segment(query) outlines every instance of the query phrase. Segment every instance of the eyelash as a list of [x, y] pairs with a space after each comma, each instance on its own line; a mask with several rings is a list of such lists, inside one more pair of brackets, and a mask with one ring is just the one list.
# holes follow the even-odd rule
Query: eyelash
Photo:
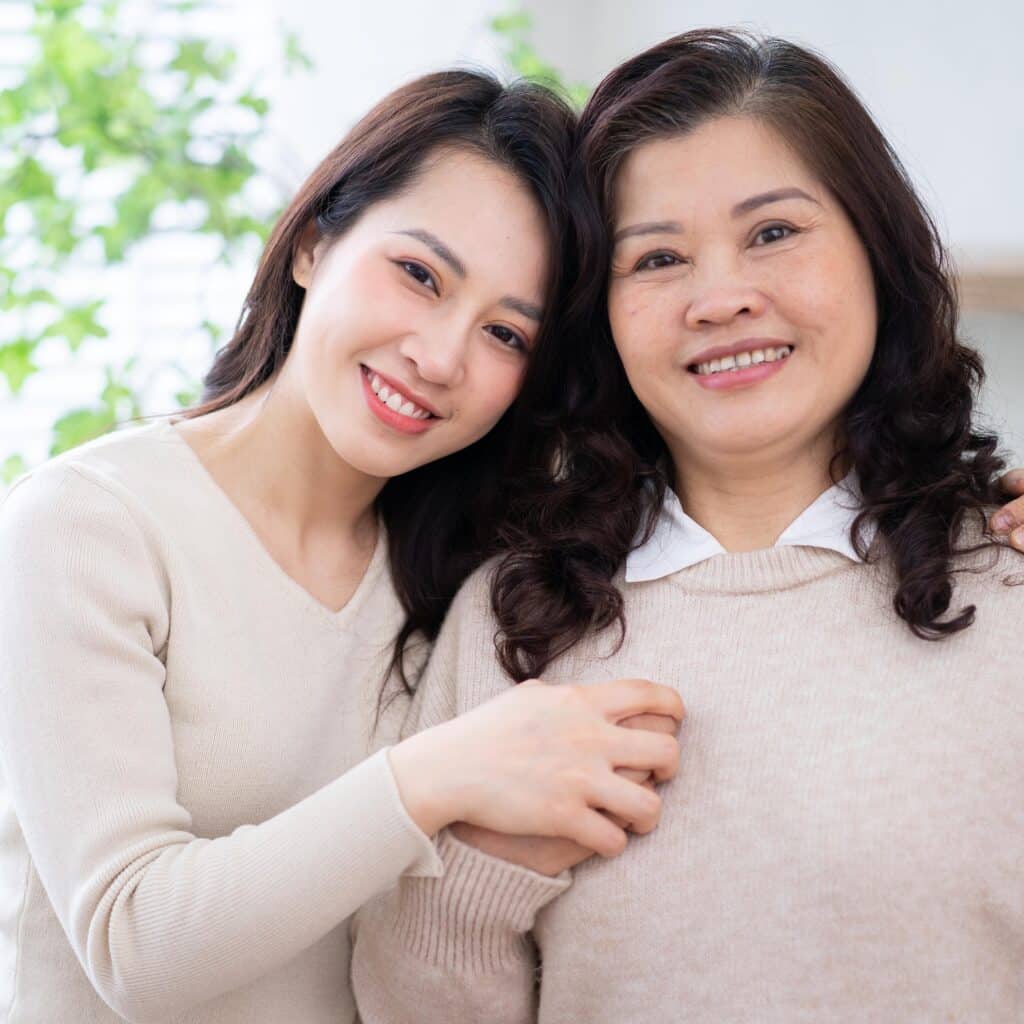
[[[436, 281], [432, 273], [422, 264], [413, 260], [398, 260], [397, 263], [403, 270], [406, 274], [419, 284], [430, 288], [435, 294], [439, 294], [439, 289]], [[414, 268], [424, 274], [428, 280], [422, 280], [409, 268]]]
[[[515, 351], [519, 351], [525, 353], [529, 351], [527, 344], [521, 335], [504, 325], [490, 325], [487, 329], [503, 346]], [[508, 333], [515, 342], [514, 346], [503, 339], [497, 337], [496, 331], [503, 331]]]
[[[772, 231], [783, 231], [786, 233], [780, 238], [775, 239], [772, 241], [781, 241], [799, 232], [798, 230], [790, 225], [782, 223], [774, 223], [763, 226], [755, 232], [755, 239], [759, 239], [764, 233]], [[774, 244], [771, 242], [766, 242], [761, 245]]]
[[674, 260], [678, 263], [685, 262], [674, 254], [668, 252], [660, 251], [645, 255], [635, 266], [635, 271], [656, 270], [661, 269], [672, 264], [662, 264], [658, 266], [649, 266], [651, 262], [658, 259], [667, 257]]
[[[661, 264], [657, 266], [650, 266], [652, 261], [662, 258], [669, 258], [679, 264], [689, 262], [672, 253], [664, 251], [660, 251], [648, 254], [641, 258], [634, 268], [635, 272], [651, 271], [660, 269], [673, 264]], [[760, 238], [765, 232], [778, 231], [786, 232], [780, 238], [776, 238], [771, 241], [760, 243], [760, 247], [772, 244], [799, 233], [799, 229], [787, 224], [777, 223], [767, 225], [758, 229], [755, 234], [755, 240]], [[758, 245], [757, 240], [753, 244]]]
[[[406, 274], [419, 284], [430, 288], [435, 294], [439, 294], [439, 290], [432, 274], [424, 265], [414, 260], [400, 260], [396, 262]], [[518, 333], [503, 325], [491, 325], [490, 331], [504, 347], [517, 351], [528, 352], [528, 347], [524, 338]], [[505, 331], [516, 344], [511, 344], [506, 340], [498, 337], [495, 331]], [[413, 270], [423, 273], [428, 280], [422, 280]]]

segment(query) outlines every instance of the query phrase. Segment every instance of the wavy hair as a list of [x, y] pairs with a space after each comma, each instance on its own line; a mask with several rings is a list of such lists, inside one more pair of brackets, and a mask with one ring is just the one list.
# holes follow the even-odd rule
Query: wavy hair
[[[569, 105], [549, 89], [525, 81], [504, 85], [490, 74], [466, 69], [427, 74], [390, 93], [363, 117], [315, 169], [278, 220], [265, 249], [233, 337], [218, 354], [206, 377], [202, 402], [187, 415], [198, 416], [236, 403], [278, 373], [289, 354], [305, 291], [292, 278], [293, 258], [305, 228], [314, 222], [321, 236], [333, 240], [343, 235], [368, 207], [408, 189], [430, 155], [444, 148], [474, 151], [508, 170], [528, 189], [543, 215], [552, 256], [545, 288], [548, 310], [557, 304], [567, 232], [567, 182], [575, 117]], [[407, 689], [411, 689], [405, 656], [414, 635], [433, 640], [459, 584], [495, 550], [512, 425], [518, 414], [516, 402], [487, 436], [458, 452], [389, 480], [378, 497], [378, 508], [387, 529], [391, 573], [406, 617], [394, 644], [392, 666]], [[551, 315], [546, 313], [533, 351], [544, 352], [551, 332]]]
[[822, 57], [788, 41], [726, 30], [701, 30], [678, 35], [625, 62], [604, 78], [581, 115], [572, 176], [572, 209], [577, 249], [576, 282], [566, 304], [561, 343], [541, 356], [547, 387], [534, 420], [543, 428], [517, 442], [530, 453], [532, 471], [522, 474], [503, 529], [505, 551], [492, 580], [492, 602], [499, 626], [498, 643], [502, 666], [516, 681], [535, 676], [589, 632], [617, 624], [625, 635], [624, 602], [612, 579], [639, 538], [650, 537], [667, 485], [668, 450], [630, 388], [615, 349], [607, 314], [607, 283], [617, 174], [628, 154], [651, 140], [688, 134], [714, 117], [745, 116], [768, 126], [788, 142], [841, 203], [869, 254], [878, 306], [876, 351], [863, 383], [842, 414], [844, 449], [835, 456], [856, 470], [865, 502], [851, 533], [859, 554], [868, 557], [859, 528], [874, 520], [897, 579], [892, 606], [916, 636], [934, 641], [967, 628], [975, 618], [973, 605], [949, 612], [960, 530], [973, 518], [984, 535], [986, 506], [998, 503], [994, 479], [1003, 466], [996, 435], [977, 429], [974, 404], [984, 373], [980, 357], [958, 339], [958, 303], [951, 270], [937, 231], [898, 158], [852, 89]]

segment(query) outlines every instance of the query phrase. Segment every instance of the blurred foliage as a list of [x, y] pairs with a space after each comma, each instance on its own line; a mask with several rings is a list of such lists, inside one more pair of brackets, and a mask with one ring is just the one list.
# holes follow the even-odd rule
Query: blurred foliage
[[565, 95], [578, 110], [583, 107], [592, 89], [584, 83], [568, 83], [560, 71], [541, 57], [532, 43], [532, 18], [526, 11], [518, 8], [491, 19], [490, 28], [501, 39], [503, 46], [502, 57], [509, 69], [520, 77], [546, 85]]
[[[0, 394], [6, 389], [14, 401], [32, 375], [50, 372], [39, 364], [40, 345], [62, 344], [70, 361], [100, 352], [106, 336], [103, 295], [69, 298], [66, 284], [82, 278], [82, 269], [122, 264], [140, 242], [171, 231], [197, 232], [219, 240], [220, 259], [227, 261], [246, 241], [266, 239], [274, 212], [253, 216], [245, 192], [261, 175], [249, 154], [265, 130], [271, 102], [239, 69], [229, 44], [196, 34], [196, 16], [216, 8], [218, 0], [24, 0], [32, 15], [27, 35], [34, 44], [13, 85], [0, 91], [0, 366]], [[145, 412], [137, 358], [116, 365], [103, 358], [105, 379], [96, 399], [61, 414], [52, 427], [50, 454], [58, 454]], [[490, 26], [503, 43], [503, 59], [513, 73], [560, 90], [578, 106], [586, 100], [588, 87], [570, 83], [532, 47], [530, 16], [519, 9], [493, 19]], [[282, 71], [307, 71], [313, 66], [293, 34], [283, 33]], [[0, 452], [0, 488], [29, 468], [21, 455]], [[175, 400], [184, 407], [197, 401], [200, 384], [184, 372]], [[196, 325], [216, 347], [222, 340], [222, 328], [206, 319]], [[140, 9], [159, 16], [159, 28], [132, 29]], [[108, 202], [98, 202], [93, 184], [117, 182]]]
[[[180, 30], [127, 30], [140, 11], [139, 0], [32, 0], [29, 36], [34, 45], [13, 86], [0, 91], [0, 375], [13, 397], [39, 369], [36, 350], [51, 338], [64, 344], [73, 359], [85, 344], [103, 344], [103, 297], [69, 302], [62, 287], [85, 266], [121, 264], [138, 243], [158, 233], [181, 229], [215, 237], [223, 261], [248, 240], [265, 240], [273, 215], [252, 216], [245, 191], [260, 174], [248, 153], [264, 130], [270, 102], [238, 71], [234, 51], [224, 42], [200, 38], [185, 28], [213, 5], [212, 0], [152, 0], [141, 8]], [[116, 422], [141, 413], [142, 401], [132, 377], [134, 359], [106, 370], [106, 380], [95, 402], [62, 415], [53, 428], [51, 453], [60, 452], [110, 429]], [[294, 36], [285, 35], [282, 59], [287, 69], [310, 67]], [[26, 467], [20, 456], [12, 455], [0, 464], [0, 481], [8, 481]], [[97, 203], [91, 184], [117, 183], [109, 201]], [[177, 400], [190, 403], [198, 392], [195, 381], [186, 380]], [[201, 326], [215, 343], [218, 337], [214, 324]]]

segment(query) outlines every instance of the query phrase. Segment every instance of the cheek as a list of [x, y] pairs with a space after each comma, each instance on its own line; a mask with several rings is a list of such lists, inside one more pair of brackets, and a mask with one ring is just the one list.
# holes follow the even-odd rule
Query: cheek
[[525, 377], [526, 367], [525, 360], [515, 357], [505, 357], [498, 353], [483, 351], [477, 353], [468, 369], [466, 377], [466, 400], [461, 403], [462, 413], [461, 418], [468, 432], [475, 436], [481, 436], [493, 427], [519, 395]]
[[666, 291], [625, 286], [609, 293], [609, 321], [615, 345], [635, 391], [643, 390], [643, 380], [639, 378], [646, 366], [657, 366], [667, 354], [671, 357], [673, 351], [671, 326], [674, 322], [670, 299]]
[[787, 266], [776, 282], [775, 294], [781, 296], [784, 315], [796, 326], [808, 332], [808, 337], [817, 342], [810, 354], [833, 365], [838, 362], [851, 367], [866, 367], [873, 351], [877, 323], [876, 304], [872, 275], [867, 258], [858, 248], [854, 251], [840, 252], [826, 251], [810, 254]]

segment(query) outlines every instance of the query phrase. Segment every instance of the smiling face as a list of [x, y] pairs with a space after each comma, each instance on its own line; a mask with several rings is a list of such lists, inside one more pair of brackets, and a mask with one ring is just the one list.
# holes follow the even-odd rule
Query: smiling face
[[841, 206], [778, 134], [751, 119], [722, 116], [687, 135], [644, 143], [628, 156], [616, 180], [615, 241], [609, 289], [609, 315], [615, 342], [631, 385], [669, 447], [678, 472], [700, 465], [716, 470], [732, 460], [790, 457], [804, 451], [826, 462], [835, 450], [838, 418], [866, 374], [874, 349], [877, 317], [872, 274], [865, 249]]
[[302, 397], [331, 447], [347, 464], [372, 477], [389, 478], [459, 450], [482, 437], [496, 424], [518, 394], [540, 323], [549, 255], [543, 214], [524, 185], [502, 166], [470, 152], [442, 151], [429, 159], [411, 185], [399, 194], [371, 205], [342, 237], [318, 241], [309, 230], [294, 262], [293, 277], [306, 291], [299, 324], [282, 377]]

